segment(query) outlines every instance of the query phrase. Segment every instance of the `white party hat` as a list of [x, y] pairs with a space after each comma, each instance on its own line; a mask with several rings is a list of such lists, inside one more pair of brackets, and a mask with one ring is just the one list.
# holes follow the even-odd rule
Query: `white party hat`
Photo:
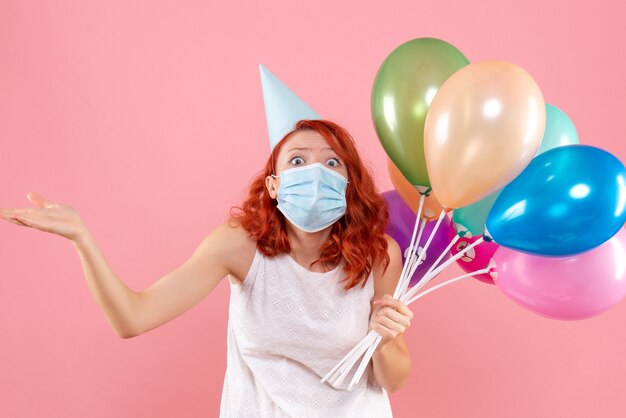
[[322, 118], [263, 65], [261, 63], [260, 68], [260, 72], [265, 110], [270, 143], [270, 150], [272, 150], [281, 139], [288, 133], [294, 129], [295, 125], [299, 120], [306, 119], [320, 120]]

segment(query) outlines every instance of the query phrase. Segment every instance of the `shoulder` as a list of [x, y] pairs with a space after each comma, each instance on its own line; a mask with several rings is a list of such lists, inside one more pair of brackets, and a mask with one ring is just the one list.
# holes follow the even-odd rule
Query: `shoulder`
[[241, 258], [253, 257], [256, 247], [256, 241], [249, 236], [237, 219], [229, 218], [209, 232], [203, 239], [197, 250], [202, 258], [206, 258], [223, 265], [229, 272], [233, 272], [233, 267], [237, 270], [236, 265]]
[[383, 260], [377, 260], [373, 267], [373, 274], [375, 294], [373, 300], [380, 298], [385, 294], [389, 294], [393, 295], [402, 271], [402, 251], [399, 245], [394, 238], [387, 234], [384, 235], [387, 241], [387, 253], [389, 257], [389, 263], [385, 270], [385, 268]]
[[387, 254], [389, 257], [389, 263], [385, 270], [384, 260], [377, 260], [375, 263], [373, 268], [375, 277], [377, 274], [379, 278], [387, 276], [387, 271], [397, 269], [398, 267], [402, 268], [402, 251], [400, 246], [394, 238], [387, 234], [385, 234], [385, 238], [387, 242]]
[[231, 216], [227, 219], [217, 228], [224, 237], [229, 239], [227, 240], [230, 242], [224, 243], [235, 247], [249, 246], [257, 242], [251, 238], [243, 227], [238, 219]]
[[254, 240], [250, 238], [245, 230], [241, 225], [237, 219], [230, 217], [207, 234], [203, 241], [206, 244], [214, 248], [216, 253], [217, 252], [224, 255], [243, 250], [257, 243]]
[[402, 252], [400, 246], [394, 238], [387, 234], [384, 235], [387, 241], [388, 247], [387, 251], [390, 259], [397, 262], [402, 263]]
[[257, 246], [257, 241], [251, 238], [241, 224], [237, 218], [230, 217], [220, 225], [215, 231], [219, 236], [219, 241], [221, 244], [221, 252], [228, 269], [230, 275], [235, 282], [241, 282], [246, 275], [253, 261]]

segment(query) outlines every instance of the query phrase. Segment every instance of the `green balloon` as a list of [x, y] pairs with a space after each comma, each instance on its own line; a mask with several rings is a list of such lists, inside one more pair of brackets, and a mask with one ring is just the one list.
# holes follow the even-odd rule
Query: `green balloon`
[[413, 185], [430, 187], [430, 182], [426, 168], [423, 141], [424, 125], [428, 109], [436, 93], [446, 79], [469, 62], [465, 56], [451, 44], [435, 38], [418, 38], [404, 43], [391, 52], [379, 69], [374, 82], [371, 97], [371, 112], [377, 135], [390, 159]]

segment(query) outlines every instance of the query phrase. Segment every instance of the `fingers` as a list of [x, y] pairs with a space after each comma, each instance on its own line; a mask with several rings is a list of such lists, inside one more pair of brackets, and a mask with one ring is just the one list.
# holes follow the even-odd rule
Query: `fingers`
[[397, 323], [401, 324], [407, 327], [410, 326], [410, 320], [409, 316], [403, 314], [389, 307], [386, 307], [379, 310], [376, 315], [381, 318], [388, 318], [393, 321]]
[[7, 220], [17, 225], [35, 228], [39, 229], [43, 231], [47, 231], [48, 229], [44, 224], [44, 219], [35, 215], [23, 214], [18, 213], [16, 214], [5, 215], [1, 217], [3, 217]]
[[383, 316], [377, 319], [377, 322], [384, 326], [388, 329], [395, 333], [395, 334], [404, 332], [406, 330], [407, 326], [406, 326], [394, 321], [388, 317]]
[[390, 341], [394, 340], [398, 336], [405, 332], [406, 328], [392, 321], [388, 318], [384, 318], [382, 321], [376, 320], [370, 322], [370, 329], [376, 331], [382, 338], [381, 342], [383, 345]]
[[31, 216], [35, 214], [36, 209], [30, 208], [8, 208], [4, 209], [0, 209], [0, 216], [5, 217], [3, 218], [18, 217]]
[[398, 331], [389, 328], [382, 324], [378, 322], [373, 322], [371, 324], [370, 323], [371, 329], [375, 330], [378, 334], [384, 337], [386, 337], [386, 340], [392, 339], [397, 335]]
[[21, 219], [17, 218], [10, 218], [10, 219], [15, 221], [16, 224], [28, 227], [31, 227], [31, 225], [30, 225]]
[[25, 216], [21, 215], [11, 215], [9, 219], [14, 221], [19, 225], [28, 226], [32, 226], [32, 222]]
[[373, 328], [380, 334], [384, 333], [386, 338], [394, 338], [399, 334], [404, 333], [408, 327], [410, 327], [413, 314], [406, 304], [397, 299], [393, 299], [390, 295], [385, 295], [380, 299], [377, 300], [373, 303], [378, 307], [372, 314], [371, 323]]
[[7, 219], [5, 220], [15, 223], [15, 218], [19, 215], [17, 215], [10, 209], [0, 209], [0, 218], [2, 218]]
[[397, 299], [392, 298], [391, 295], [386, 294], [380, 299], [374, 302], [375, 305], [381, 307], [388, 306], [394, 308], [399, 312], [411, 318], [414, 316], [412, 312], [405, 303]]
[[28, 192], [26, 196], [29, 200], [36, 204], [39, 207], [50, 207], [53, 203], [47, 200], [42, 196], [34, 192]]
[[0, 209], [0, 218], [3, 218], [10, 222], [15, 224], [20, 225], [28, 226], [26, 222], [24, 220], [23, 222], [23, 217], [9, 210], [4, 209]]
[[30, 216], [36, 214], [40, 214], [42, 209], [45, 211], [47, 209], [52, 208], [58, 205], [45, 199], [40, 195], [34, 192], [30, 192], [25, 196], [30, 200], [38, 206], [35, 208], [0, 208], [0, 217], [9, 220], [13, 217], [19, 217]]

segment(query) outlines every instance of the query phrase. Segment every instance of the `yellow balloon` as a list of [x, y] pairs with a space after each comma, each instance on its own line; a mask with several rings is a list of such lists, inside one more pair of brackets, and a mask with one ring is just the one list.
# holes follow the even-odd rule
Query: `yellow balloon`
[[519, 66], [505, 61], [483, 61], [470, 64], [460, 69], [446, 80], [435, 95], [426, 118], [424, 132], [424, 147], [426, 163], [432, 187], [442, 205], [447, 208], [459, 208], [473, 203], [506, 185], [528, 165], [539, 148], [545, 127], [546, 116], [545, 103], [539, 87], [533, 78]]

